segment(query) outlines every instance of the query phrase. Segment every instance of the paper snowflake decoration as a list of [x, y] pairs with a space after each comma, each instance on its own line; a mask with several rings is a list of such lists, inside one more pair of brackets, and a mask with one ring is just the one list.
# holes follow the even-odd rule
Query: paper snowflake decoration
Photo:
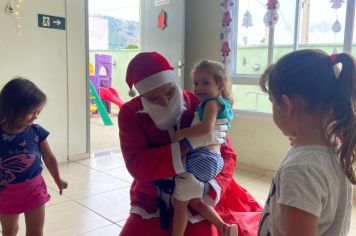
[[330, 1], [332, 4], [331, 8], [336, 9], [338, 9], [342, 7], [342, 3], [346, 3], [345, 2], [344, 0], [330, 0]]
[[247, 10], [244, 15], [242, 25], [243, 26], [247, 28], [253, 26], [252, 20], [252, 16], [250, 12]]

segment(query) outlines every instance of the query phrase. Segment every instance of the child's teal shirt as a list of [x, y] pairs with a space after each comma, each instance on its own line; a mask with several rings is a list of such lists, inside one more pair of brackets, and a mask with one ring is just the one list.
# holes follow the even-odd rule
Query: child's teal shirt
[[221, 97], [217, 97], [219, 98], [209, 98], [205, 100], [200, 103], [197, 109], [197, 113], [198, 111], [200, 121], [203, 121], [204, 113], [204, 109], [207, 102], [214, 100], [218, 101], [220, 105], [220, 111], [217, 115], [217, 119], [228, 119], [227, 127], [228, 126], [230, 128], [233, 117], [234, 117], [233, 110], [229, 101], [228, 100]]

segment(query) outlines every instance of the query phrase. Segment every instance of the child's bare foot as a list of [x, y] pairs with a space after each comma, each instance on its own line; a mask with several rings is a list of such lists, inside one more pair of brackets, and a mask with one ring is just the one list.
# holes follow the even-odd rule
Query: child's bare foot
[[224, 224], [221, 233], [220, 231], [220, 236], [236, 236], [238, 235], [237, 226], [236, 224], [230, 224], [232, 225], [226, 224]]

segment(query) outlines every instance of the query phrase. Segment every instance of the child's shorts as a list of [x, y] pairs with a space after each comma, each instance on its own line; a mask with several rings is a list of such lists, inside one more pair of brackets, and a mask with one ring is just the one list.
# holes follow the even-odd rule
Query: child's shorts
[[224, 161], [222, 157], [218, 154], [210, 151], [206, 148], [197, 148], [192, 151], [187, 155], [186, 160], [186, 167], [187, 171], [193, 174], [198, 180], [203, 181], [208, 181], [214, 179], [221, 171], [224, 165]]
[[194, 175], [190, 173], [186, 172], [184, 173], [179, 175], [175, 177], [175, 183], [174, 198], [181, 201], [188, 201], [195, 198], [202, 198], [205, 192], [205, 190], [207, 183], [205, 182], [200, 181], [194, 177]]
[[34, 209], [43, 205], [50, 200], [50, 195], [48, 194], [46, 185], [42, 176], [39, 175], [34, 178], [30, 180], [26, 180], [24, 183], [10, 184], [6, 185], [4, 189], [0, 190], [0, 214], [6, 215], [17, 214], [23, 213]]

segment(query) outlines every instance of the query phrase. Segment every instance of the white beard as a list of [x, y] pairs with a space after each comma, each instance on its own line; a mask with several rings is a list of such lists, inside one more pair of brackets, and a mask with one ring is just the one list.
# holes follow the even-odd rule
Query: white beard
[[151, 118], [158, 129], [164, 131], [168, 130], [176, 125], [179, 120], [181, 115], [185, 109], [185, 105], [183, 96], [181, 88], [176, 87], [174, 94], [167, 107], [154, 104], [148, 101], [143, 97], [141, 95], [141, 99], [143, 107], [142, 113], [147, 113]]

